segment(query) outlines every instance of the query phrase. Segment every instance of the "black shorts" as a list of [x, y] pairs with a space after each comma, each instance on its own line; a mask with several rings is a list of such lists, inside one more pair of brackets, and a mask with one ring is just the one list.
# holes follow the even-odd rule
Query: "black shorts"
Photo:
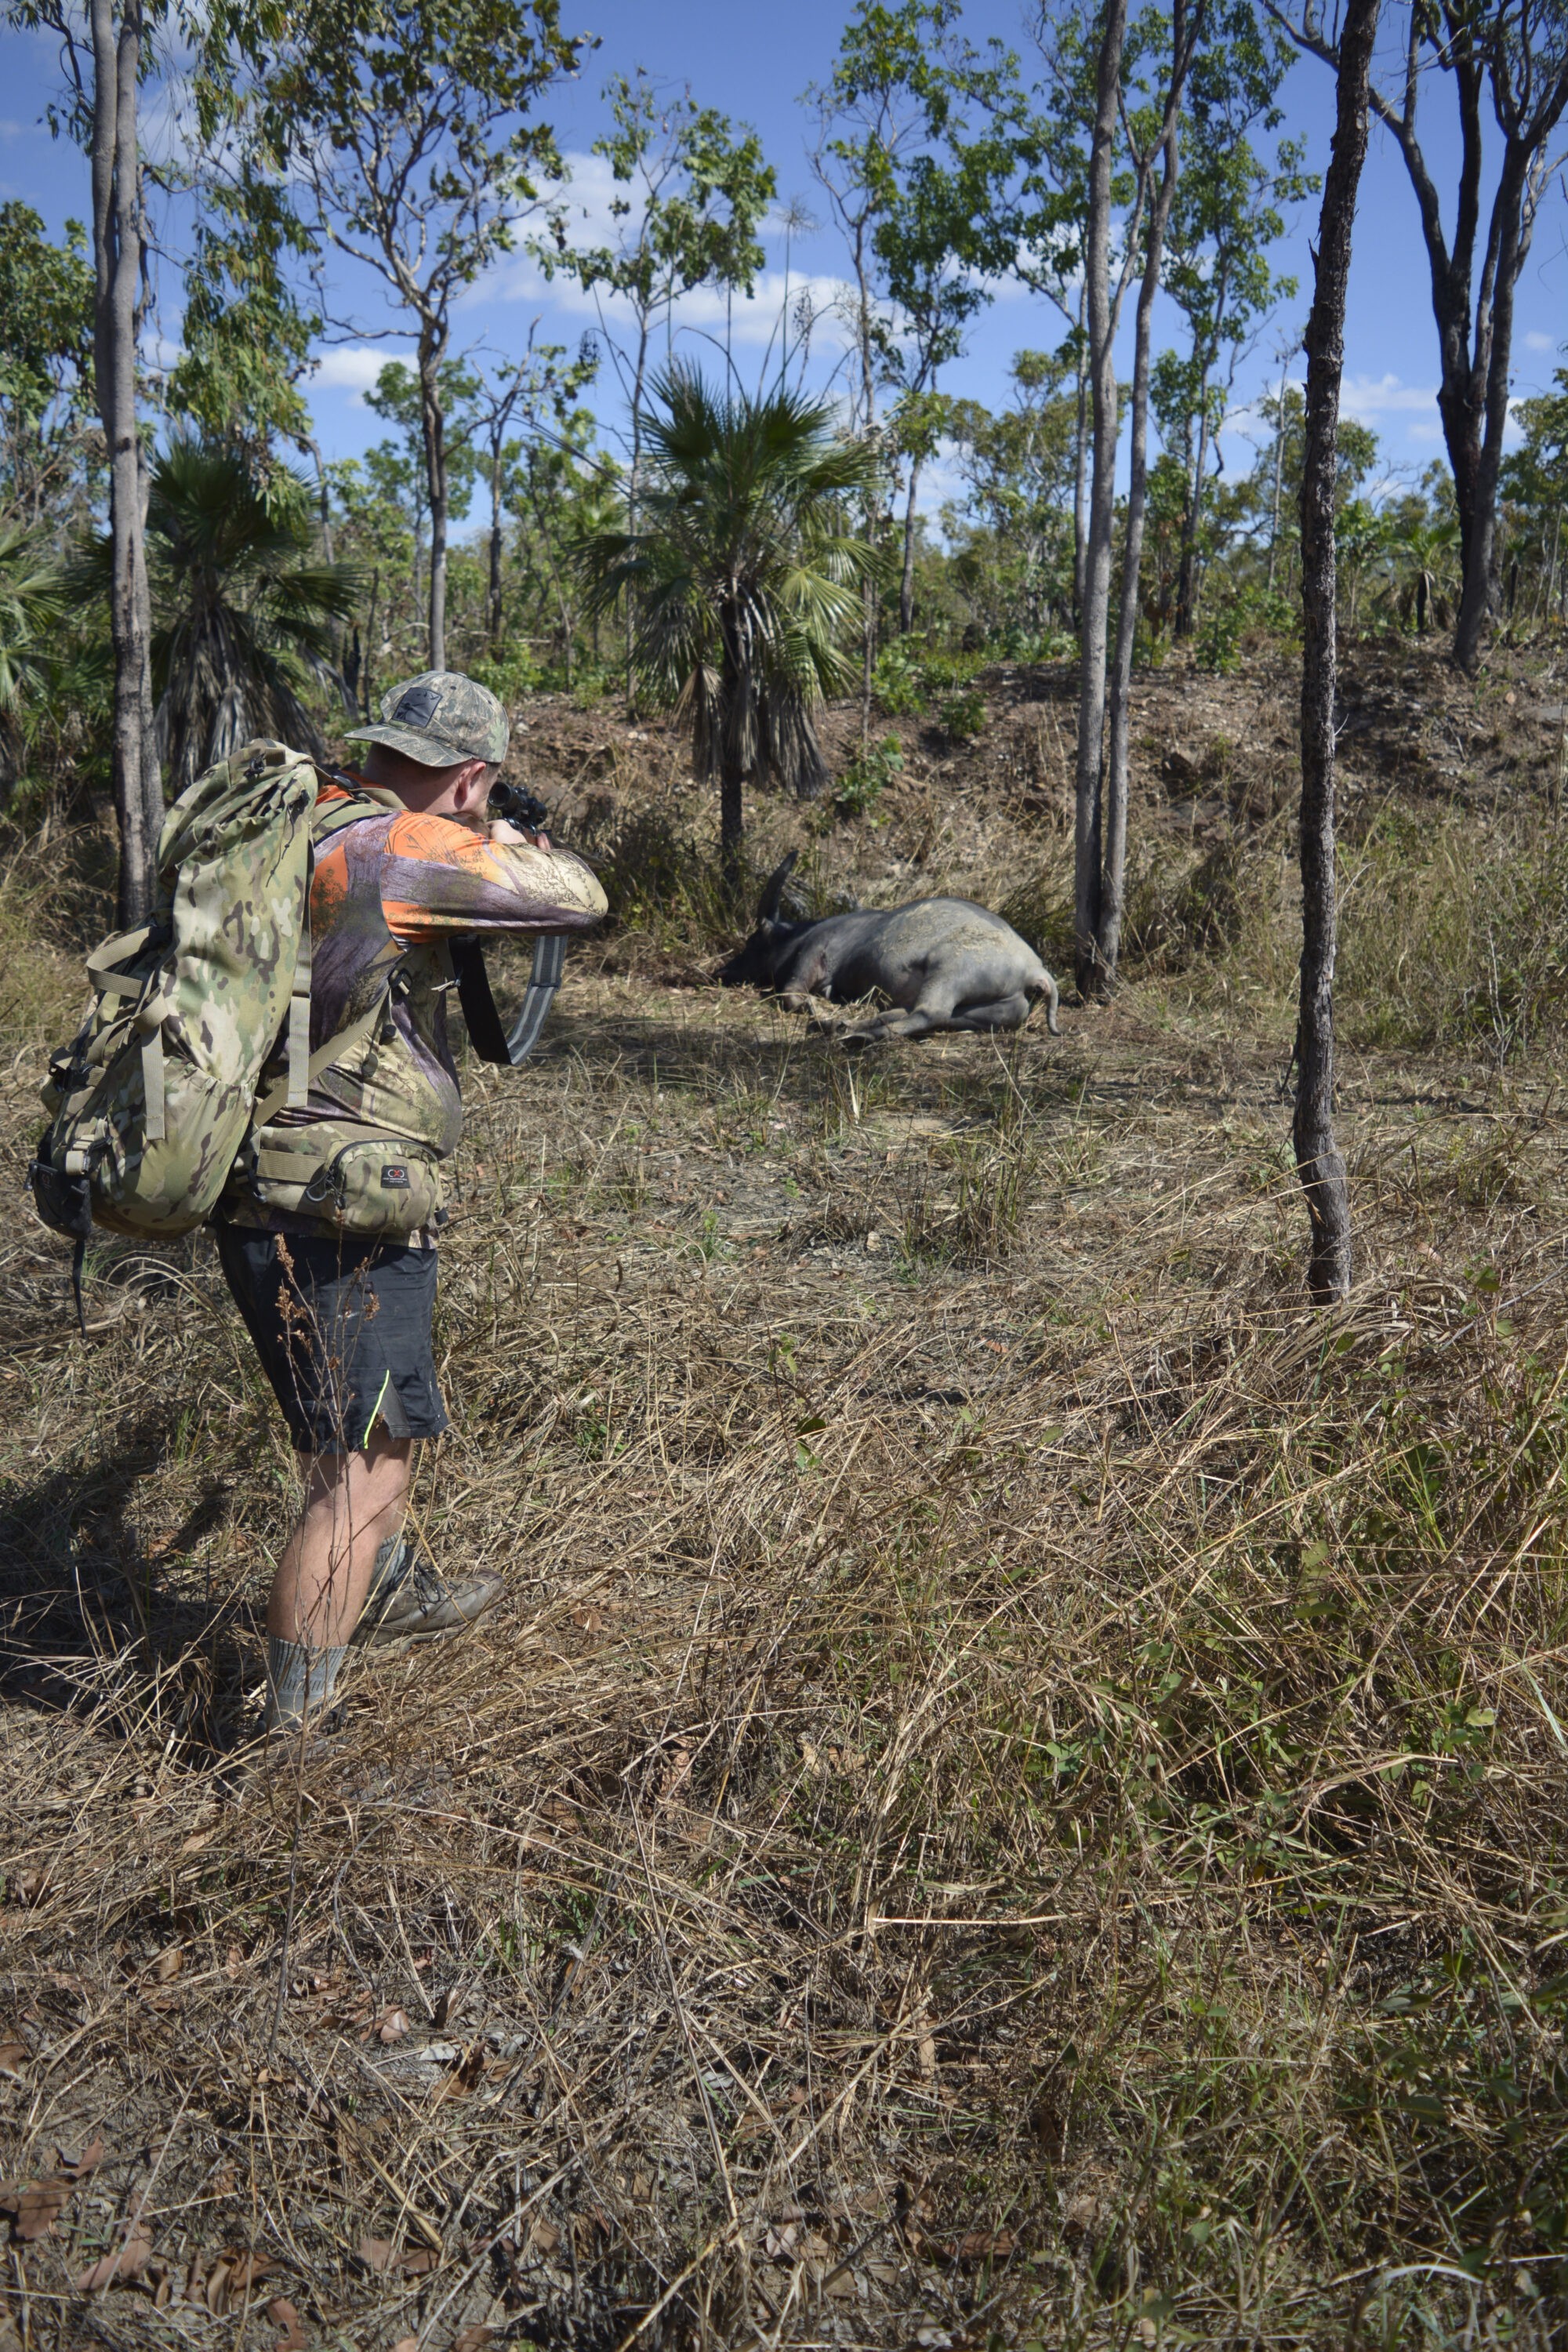
[[388, 1437], [422, 1439], [439, 1435], [448, 1425], [433, 1363], [432, 1315], [437, 1282], [437, 1253], [396, 1244], [274, 1234], [218, 1222], [214, 1228], [225, 1276], [263, 1364], [296, 1446], [321, 1454], [361, 1449], [378, 1425]]

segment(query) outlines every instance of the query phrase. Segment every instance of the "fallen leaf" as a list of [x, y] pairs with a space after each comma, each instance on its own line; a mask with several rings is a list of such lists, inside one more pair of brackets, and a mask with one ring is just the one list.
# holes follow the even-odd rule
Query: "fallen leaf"
[[418, 2337], [410, 2336], [399, 2340], [391, 2348], [391, 2352], [420, 2352]]
[[459, 2331], [453, 2343], [452, 2352], [482, 2352], [495, 2338], [496, 2331], [483, 2325], [471, 2325]]
[[196, 2299], [202, 2301], [215, 2316], [221, 2317], [226, 2315], [229, 2302], [230, 2265], [226, 2260], [221, 2260], [214, 2267], [199, 2288]]
[[115, 2284], [126, 2284], [142, 2276], [153, 2256], [153, 2248], [145, 2239], [134, 2236], [106, 2254], [78, 2276], [76, 2284], [79, 2292], [91, 2294]]
[[1011, 2232], [972, 2231], [960, 2238], [951, 2248], [950, 2259], [958, 2262], [976, 2262], [1010, 2255], [1014, 2249], [1015, 2240]]
[[531, 2222], [529, 2230], [529, 2243], [531, 2250], [542, 2256], [548, 2256], [555, 2252], [561, 2243], [561, 2231], [554, 2225], [544, 2219], [535, 2219]]
[[0, 2074], [18, 2082], [25, 2082], [26, 2078], [23, 2069], [29, 2053], [23, 2043], [15, 2040], [7, 2040], [0, 2043]]
[[407, 2276], [422, 2275], [437, 2267], [438, 2257], [435, 2250], [426, 2247], [410, 2248], [395, 2247], [388, 2241], [367, 2236], [361, 2240], [358, 2249], [358, 2259], [372, 2272], [380, 2274], [399, 2272]]
[[406, 2035], [410, 2030], [410, 2021], [405, 2011], [400, 2008], [390, 2008], [384, 2012], [376, 2029], [378, 2040], [384, 2044], [390, 2045]]
[[224, 1966], [226, 1975], [232, 1980], [237, 1978], [241, 1971], [244, 1964], [244, 1956], [238, 1945], [231, 1945], [226, 1952]]
[[21, 2185], [0, 2184], [0, 2213], [10, 2218], [14, 2238], [29, 2242], [48, 2235], [64, 2206], [70, 2184], [58, 2177], [45, 2182]]
[[274, 2352], [305, 2352], [307, 2340], [297, 2309], [290, 2301], [283, 2297], [271, 2299], [267, 2307], [269, 2317], [283, 2332], [277, 2343]]
[[153, 1965], [152, 1974], [158, 1982], [168, 1983], [184, 1969], [184, 1954], [183, 1948], [174, 1945], [158, 1955]]
[[184, 1856], [198, 1853], [211, 1843], [216, 1834], [216, 1830], [208, 1830], [189, 1835], [178, 1847], [178, 1855]]
[[260, 2256], [250, 2251], [226, 2256], [230, 2265], [230, 2289], [233, 2294], [242, 2294], [278, 2268], [276, 2260]]
[[73, 2185], [88, 2177], [102, 2162], [105, 2153], [105, 2143], [100, 2135], [90, 2140], [74, 2160], [58, 2151], [58, 2167]]

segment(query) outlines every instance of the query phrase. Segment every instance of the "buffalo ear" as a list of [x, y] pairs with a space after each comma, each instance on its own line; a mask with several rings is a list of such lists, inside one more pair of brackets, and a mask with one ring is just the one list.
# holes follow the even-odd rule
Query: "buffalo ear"
[[798, 850], [791, 850], [773, 871], [763, 888], [757, 910], [758, 924], [769, 923], [776, 919], [782, 903], [784, 890], [799, 856]]

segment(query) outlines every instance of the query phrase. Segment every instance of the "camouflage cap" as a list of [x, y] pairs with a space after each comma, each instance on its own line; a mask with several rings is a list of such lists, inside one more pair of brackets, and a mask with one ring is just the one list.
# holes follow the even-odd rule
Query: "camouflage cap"
[[490, 690], [460, 673], [443, 670], [424, 673], [393, 687], [380, 700], [380, 721], [346, 730], [348, 739], [383, 743], [422, 765], [446, 769], [475, 758], [498, 765], [505, 759], [510, 735], [509, 721], [501, 703]]

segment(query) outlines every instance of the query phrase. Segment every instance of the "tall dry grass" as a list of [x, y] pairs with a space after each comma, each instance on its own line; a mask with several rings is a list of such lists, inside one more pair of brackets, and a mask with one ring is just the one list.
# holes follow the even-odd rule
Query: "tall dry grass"
[[[1305, 1310], [1279, 1044], [1289, 1004], [1288, 895], [1281, 880], [1218, 940], [1160, 950], [1113, 1009], [1009, 1041], [951, 1040], [853, 1062], [754, 1001], [576, 964], [540, 1060], [521, 1080], [471, 1066], [462, 1212], [444, 1255], [439, 1343], [457, 1427], [419, 1469], [415, 1523], [438, 1563], [503, 1566], [507, 1607], [458, 1647], [361, 1663], [341, 1753], [293, 1778], [244, 1778], [226, 1748], [258, 1677], [258, 1606], [293, 1505], [292, 1467], [207, 1248], [101, 1254], [88, 1347], [66, 1326], [59, 1252], [18, 1223], [0, 1273], [14, 1326], [0, 1445], [7, 1759], [0, 2126], [14, 2183], [8, 2323], [25, 2344], [278, 2343], [291, 2305], [308, 2340], [370, 2346], [1175, 2345], [1551, 2345], [1563, 2330], [1564, 1554], [1568, 1242], [1551, 1025], [1534, 1022], [1503, 1067], [1453, 1038], [1351, 1055], [1345, 1107], [1361, 1278], [1343, 1316]], [[10, 1029], [7, 1148], [27, 1133], [33, 1012]], [[616, 941], [667, 955], [688, 918]], [[1242, 845], [1240, 874], [1282, 872], [1270, 839]], [[128, 2284], [78, 2284], [129, 2243]]]

